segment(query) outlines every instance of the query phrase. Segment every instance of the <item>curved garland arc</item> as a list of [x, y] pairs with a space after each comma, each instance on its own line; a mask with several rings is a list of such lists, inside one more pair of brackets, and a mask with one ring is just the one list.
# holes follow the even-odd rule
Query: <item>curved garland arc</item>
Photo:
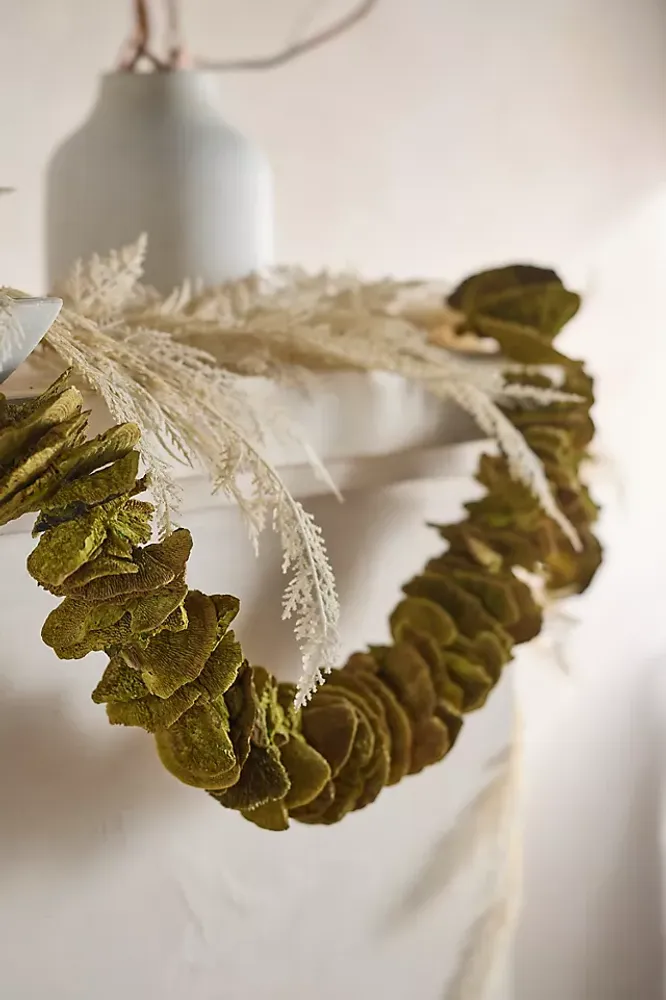
[[[61, 659], [77, 659], [103, 649], [110, 660], [91, 697], [105, 706], [111, 723], [141, 727], [154, 735], [161, 762], [180, 781], [201, 789], [264, 829], [285, 830], [291, 818], [309, 824], [331, 824], [374, 801], [382, 789], [441, 760], [455, 744], [467, 713], [481, 708], [512, 656], [513, 646], [534, 639], [543, 625], [533, 581], [553, 594], [585, 590], [601, 562], [601, 550], [592, 528], [598, 512], [579, 474], [594, 432], [592, 380], [580, 362], [569, 359], [553, 346], [554, 338], [579, 307], [579, 297], [566, 290], [554, 272], [522, 264], [480, 273], [462, 283], [448, 299], [459, 318], [458, 332], [493, 339], [506, 359], [528, 366], [557, 365], [563, 376], [558, 385], [579, 398], [538, 409], [510, 409], [508, 415], [543, 463], [555, 497], [582, 541], [577, 552], [524, 486], [513, 480], [504, 456], [482, 456], [477, 474], [486, 496], [467, 505], [464, 521], [436, 527], [448, 547], [403, 587], [404, 597], [390, 615], [391, 643], [353, 654], [301, 710], [294, 709], [295, 685], [277, 681], [266, 669], [248, 664], [230, 626], [240, 608], [236, 597], [190, 591], [184, 578], [193, 540], [182, 528], [158, 543], [151, 543], [153, 506], [137, 498], [148, 485], [139, 475], [138, 428], [125, 423], [88, 441], [81, 396], [64, 375], [35, 400], [13, 404], [0, 395], [0, 525], [28, 512], [37, 512], [38, 543], [28, 560], [28, 569], [38, 584], [63, 600], [43, 624], [42, 639]], [[516, 380], [551, 386], [551, 378], [541, 369], [535, 375], [516, 374]]]

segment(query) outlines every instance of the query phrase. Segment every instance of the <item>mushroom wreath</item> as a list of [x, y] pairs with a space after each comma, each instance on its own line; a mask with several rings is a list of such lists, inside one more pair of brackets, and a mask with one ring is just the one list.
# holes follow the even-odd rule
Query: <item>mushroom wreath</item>
[[455, 290], [448, 302], [461, 316], [460, 332], [494, 339], [505, 358], [527, 365], [515, 379], [534, 385], [552, 385], [542, 366], [558, 364], [562, 388], [576, 399], [507, 413], [542, 462], [558, 505], [579, 536], [577, 548], [525, 487], [513, 480], [505, 456], [482, 456], [477, 475], [486, 495], [467, 505], [464, 521], [435, 527], [448, 546], [403, 587], [404, 597], [390, 614], [391, 643], [354, 653], [300, 709], [295, 706], [295, 685], [277, 681], [267, 668], [248, 664], [230, 626], [239, 611], [239, 600], [229, 595], [208, 595], [188, 588], [185, 574], [193, 540], [186, 529], [175, 530], [162, 541], [151, 545], [153, 506], [138, 498], [149, 485], [139, 474], [138, 427], [123, 423], [88, 441], [81, 396], [64, 375], [39, 397], [15, 404], [0, 395], [0, 525], [28, 512], [38, 512], [34, 533], [40, 538], [26, 565], [39, 585], [63, 600], [43, 624], [42, 639], [62, 659], [84, 658], [88, 652], [105, 650], [110, 660], [91, 697], [106, 708], [110, 723], [140, 727], [153, 734], [162, 764], [180, 781], [198, 788], [262, 828], [284, 831], [291, 820], [328, 825], [373, 802], [384, 788], [443, 759], [457, 740], [466, 714], [482, 707], [517, 644], [531, 641], [542, 628], [542, 606], [535, 594], [584, 591], [601, 561], [601, 549], [591, 529], [598, 512], [579, 476], [594, 430], [590, 416], [593, 383], [580, 362], [569, 359], [551, 346], [554, 338], [579, 305], [553, 272], [521, 265], [473, 276]]

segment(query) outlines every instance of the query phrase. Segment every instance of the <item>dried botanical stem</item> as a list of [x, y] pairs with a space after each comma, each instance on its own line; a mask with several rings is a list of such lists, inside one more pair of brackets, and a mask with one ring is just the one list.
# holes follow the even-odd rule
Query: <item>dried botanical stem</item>
[[502, 799], [498, 809], [501, 824], [506, 828], [505, 859], [498, 874], [493, 873], [489, 882], [490, 900], [487, 907], [474, 922], [469, 930], [453, 976], [446, 989], [445, 1000], [489, 1000], [500, 969], [501, 960], [507, 953], [522, 905], [523, 889], [523, 722], [514, 685], [514, 722], [509, 757], [501, 783]]
[[135, 14], [139, 44], [143, 50], [148, 46], [150, 35], [150, 24], [146, 0], [135, 0]]
[[197, 68], [219, 71], [251, 71], [268, 70], [280, 67], [324, 45], [338, 37], [368, 17], [378, 5], [379, 0], [363, 0], [351, 12], [324, 29], [302, 40], [288, 45], [272, 55], [223, 61], [207, 60], [196, 60]]
[[[426, 331], [400, 315], [408, 298], [413, 318], [420, 298], [427, 304], [430, 290], [420, 283], [364, 282], [350, 275], [310, 275], [286, 269], [201, 292], [186, 284], [165, 299], [141, 282], [147, 240], [141, 238], [135, 245], [75, 267], [61, 293], [66, 305], [62, 324], [54, 324], [48, 342], [102, 394], [116, 419], [135, 422], [144, 432], [145, 459], [151, 470], [158, 510], [166, 515], [170, 508], [168, 472], [155, 463], [155, 454], [174, 453], [209, 472], [213, 483], [237, 501], [254, 541], [270, 517], [282, 538], [286, 569], [291, 567], [296, 584], [288, 583], [284, 611], [296, 618], [295, 632], [304, 658], [298, 699], [306, 700], [334, 659], [337, 607], [334, 583], [316, 527], [288, 494], [253, 442], [261, 444], [267, 414], [256, 411], [243, 390], [241, 372], [256, 373], [256, 366], [272, 375], [312, 358], [314, 368], [390, 372], [418, 384], [436, 397], [454, 400], [473, 416], [483, 431], [500, 445], [512, 477], [527, 486], [545, 513], [579, 552], [582, 540], [556, 500], [541, 459], [497, 404], [540, 405], [581, 401], [558, 388], [515, 386], [505, 380], [503, 359], [471, 362], [428, 343]], [[225, 372], [231, 340], [246, 364]], [[448, 320], [440, 306], [437, 323]], [[249, 493], [242, 487], [249, 474]], [[68, 319], [71, 331], [60, 329]], [[267, 419], [274, 434], [275, 420]], [[167, 531], [165, 515], [159, 523]]]
[[171, 68], [151, 52], [149, 48], [151, 32], [151, 24], [148, 9], [148, 0], [134, 0], [134, 15], [135, 21], [133, 35], [127, 45], [128, 54], [121, 62], [121, 69], [128, 72], [135, 72], [141, 60], [145, 58], [155, 69], [162, 70]]
[[183, 65], [184, 47], [180, 4], [179, 0], [165, 0], [167, 28], [167, 42], [168, 62], [170, 69], [178, 69]]
[[135, 21], [132, 39], [129, 44], [129, 48], [132, 53], [128, 61], [124, 64], [124, 68], [128, 71], [134, 71], [138, 63], [142, 56], [146, 51], [149, 40], [150, 32], [150, 24], [146, 0], [134, 0], [134, 15]]

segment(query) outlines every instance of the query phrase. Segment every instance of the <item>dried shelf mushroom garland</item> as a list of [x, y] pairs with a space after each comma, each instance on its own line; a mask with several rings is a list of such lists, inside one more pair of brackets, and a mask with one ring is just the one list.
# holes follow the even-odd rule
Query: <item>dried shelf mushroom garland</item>
[[601, 561], [601, 549], [591, 529], [598, 512], [579, 476], [592, 436], [592, 382], [581, 364], [556, 351], [551, 342], [578, 307], [578, 297], [566, 291], [554, 272], [522, 265], [481, 273], [465, 281], [448, 300], [459, 316], [459, 335], [493, 339], [507, 360], [540, 368], [535, 375], [516, 374], [516, 381], [552, 385], [541, 366], [558, 365], [562, 388], [577, 398], [538, 409], [509, 409], [507, 414], [542, 461], [556, 499], [581, 539], [578, 552], [525, 486], [514, 480], [504, 456], [482, 456], [477, 477], [487, 491], [483, 499], [467, 504], [465, 520], [438, 528], [449, 547], [403, 587], [405, 597], [390, 615], [391, 643], [353, 654], [301, 710], [294, 707], [295, 685], [277, 681], [265, 668], [249, 665], [230, 627], [240, 608], [236, 597], [190, 591], [184, 578], [193, 540], [184, 528], [151, 544], [153, 507], [138, 497], [149, 485], [139, 475], [138, 428], [125, 423], [87, 441], [81, 394], [62, 376], [39, 398], [14, 404], [0, 395], [0, 525], [35, 511], [38, 544], [28, 560], [28, 571], [42, 587], [63, 600], [45, 621], [41, 636], [61, 659], [80, 659], [93, 650], [106, 650], [110, 661], [91, 697], [106, 706], [110, 723], [141, 727], [154, 735], [160, 759], [170, 773], [267, 830], [286, 830], [290, 820], [329, 824], [372, 802], [383, 788], [442, 759], [456, 742], [465, 714], [481, 707], [512, 656], [513, 646], [533, 639], [542, 627], [542, 611], [530, 582], [534, 577], [550, 592], [585, 590]]

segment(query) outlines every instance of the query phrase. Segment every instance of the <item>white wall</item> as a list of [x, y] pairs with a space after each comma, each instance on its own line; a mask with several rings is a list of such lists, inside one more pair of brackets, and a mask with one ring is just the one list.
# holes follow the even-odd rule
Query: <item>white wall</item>
[[[370, 272], [425, 273], [456, 278], [472, 268], [518, 256], [556, 264], [588, 290], [588, 307], [567, 338], [568, 348], [588, 357], [598, 373], [603, 448], [618, 461], [625, 494], [606, 523], [610, 564], [592, 594], [579, 604], [586, 621], [570, 652], [575, 666], [571, 684], [527, 672], [532, 756], [526, 916], [518, 954], [519, 1000], [650, 1000], [657, 995], [656, 846], [649, 761], [649, 674], [639, 664], [666, 645], [660, 566], [665, 553], [659, 496], [662, 472], [649, 469], [659, 455], [666, 351], [663, 345], [663, 278], [666, 261], [666, 10], [661, 0], [463, 0], [385, 0], [370, 22], [342, 41], [276, 73], [223, 78], [221, 104], [229, 120], [256, 136], [270, 155], [276, 172], [278, 250], [282, 259], [312, 266], [354, 264]], [[82, 0], [2, 1], [1, 7], [0, 114], [3, 135], [0, 180], [20, 189], [1, 209], [0, 273], [4, 282], [32, 289], [40, 287], [41, 181], [47, 152], [82, 116], [93, 98], [95, 73], [112, 62], [123, 34], [125, 3]], [[291, 0], [188, 0], [188, 26], [193, 47], [205, 55], [248, 53], [278, 44], [299, 5]], [[631, 934], [628, 923], [635, 913], [642, 932]]]

